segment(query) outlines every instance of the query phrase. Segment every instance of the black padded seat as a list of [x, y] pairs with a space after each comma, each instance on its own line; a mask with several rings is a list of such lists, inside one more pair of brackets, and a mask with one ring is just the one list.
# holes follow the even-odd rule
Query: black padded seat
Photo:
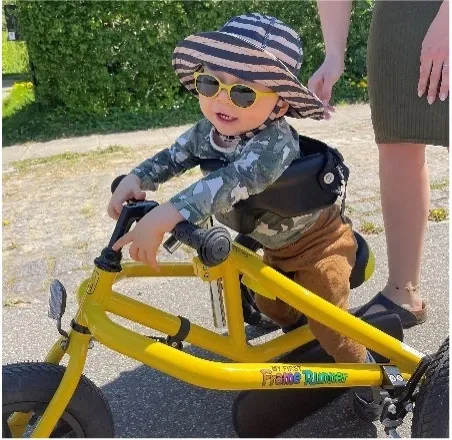
[[366, 279], [369, 278], [373, 271], [373, 266], [374, 262], [372, 253], [367, 242], [358, 232], [354, 231], [355, 238], [357, 242], [356, 260], [350, 276], [350, 288], [353, 289], [363, 284]]
[[[219, 222], [239, 232], [246, 234], [252, 232], [256, 227], [259, 217], [266, 212], [272, 212], [282, 217], [293, 217], [309, 213], [332, 205], [337, 199], [341, 191], [343, 175], [342, 177], [337, 169], [331, 166], [343, 161], [339, 152], [321, 141], [300, 135], [299, 137], [300, 147], [303, 157], [292, 162], [279, 179], [269, 186], [261, 193], [253, 195], [248, 198], [237, 203], [232, 210], [224, 214], [217, 214], [216, 217]], [[201, 172], [205, 175], [228, 164], [218, 159], [204, 159], [200, 161]], [[343, 171], [347, 174], [344, 178], [348, 178], [348, 169], [344, 166]], [[334, 193], [331, 188], [338, 188]]]

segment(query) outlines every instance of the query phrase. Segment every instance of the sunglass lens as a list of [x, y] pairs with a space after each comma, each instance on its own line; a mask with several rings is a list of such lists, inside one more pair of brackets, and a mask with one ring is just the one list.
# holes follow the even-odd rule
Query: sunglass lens
[[217, 93], [219, 88], [219, 84], [217, 80], [213, 77], [209, 75], [199, 75], [196, 80], [196, 87], [199, 93], [207, 97], [213, 97]]
[[249, 107], [254, 103], [256, 99], [256, 95], [254, 91], [250, 88], [246, 86], [240, 85], [236, 85], [231, 89], [230, 94], [232, 102], [239, 107], [245, 108]]

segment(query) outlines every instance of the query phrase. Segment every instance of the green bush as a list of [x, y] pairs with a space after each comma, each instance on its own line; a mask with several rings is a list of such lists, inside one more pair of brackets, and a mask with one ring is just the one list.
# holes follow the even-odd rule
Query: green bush
[[12, 86], [11, 91], [7, 97], [3, 100], [2, 105], [2, 118], [7, 118], [34, 101], [34, 97], [33, 84], [30, 82], [17, 82]]
[[[172, 51], [178, 42], [190, 33], [218, 29], [229, 17], [247, 12], [257, 11], [278, 17], [301, 33], [304, 43], [304, 62], [300, 78], [305, 81], [323, 61], [323, 44], [315, 1], [262, 1], [258, 0], [240, 1], [201, 0], [189, 1], [68, 1], [62, 2], [17, 0], [20, 28], [27, 42], [29, 55], [34, 66], [37, 102], [49, 107], [61, 105], [78, 112], [106, 114], [114, 109], [139, 113], [175, 109], [186, 105], [193, 99], [180, 84], [171, 66]], [[371, 12], [371, 0], [354, 2], [350, 43], [346, 63], [346, 73], [336, 87], [335, 100], [362, 100], [367, 98], [365, 51]]]
[[29, 66], [27, 48], [23, 41], [7, 41], [7, 32], [2, 30], [2, 74], [26, 74], [28, 71], [28, 64]]

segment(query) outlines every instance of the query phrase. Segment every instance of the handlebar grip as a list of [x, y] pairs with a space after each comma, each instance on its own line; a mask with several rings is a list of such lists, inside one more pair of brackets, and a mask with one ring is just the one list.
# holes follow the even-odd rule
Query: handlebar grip
[[176, 224], [176, 226], [172, 232], [177, 240], [196, 250], [201, 261], [205, 265], [211, 267], [222, 263], [228, 256], [232, 247], [232, 240], [228, 230], [220, 226], [216, 226], [207, 230], [186, 221]]
[[121, 181], [123, 181], [121, 180], [127, 176], [125, 175], [120, 175], [115, 178], [111, 184], [111, 193], [113, 194], [116, 189]]
[[163, 248], [164, 246], [165, 250], [171, 254], [174, 253], [177, 249], [182, 243], [176, 239], [177, 238], [173, 235], [169, 235], [171, 236], [163, 243]]
[[[227, 229], [217, 226], [207, 230], [186, 221], [176, 225], [172, 232], [174, 236], [173, 240], [168, 240], [171, 247], [176, 247], [177, 242], [174, 244], [174, 238], [196, 250], [202, 263], [207, 266], [214, 266], [223, 262], [227, 257], [232, 247], [232, 239]], [[142, 202], [130, 207], [134, 209], [135, 215], [123, 213], [127, 216], [128, 222], [120, 227], [117, 225], [110, 242], [109, 247], [121, 236], [129, 230], [133, 221], [137, 221], [158, 204], [154, 202]], [[111, 185], [111, 191], [113, 194], [120, 182], [127, 175], [120, 175], [114, 179]], [[139, 202], [133, 199], [128, 202]]]

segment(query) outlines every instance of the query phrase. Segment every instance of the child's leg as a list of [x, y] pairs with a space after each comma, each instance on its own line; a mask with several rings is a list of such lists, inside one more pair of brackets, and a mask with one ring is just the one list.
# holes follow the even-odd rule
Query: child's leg
[[[295, 281], [299, 283], [312, 292], [344, 310], [348, 309], [349, 285], [349, 277], [351, 268], [347, 261], [347, 259], [340, 255], [335, 256], [333, 255], [321, 260], [310, 268], [306, 268], [296, 274]], [[308, 324], [312, 332], [324, 349], [335, 358], [336, 362], [364, 362], [366, 357], [366, 348], [362, 345], [319, 323], [308, 317]]]
[[[295, 272], [295, 281], [314, 293], [344, 310], [348, 308], [349, 286], [349, 279], [356, 255], [356, 243], [350, 225], [343, 223], [339, 215], [339, 209], [336, 205], [324, 211], [312, 228], [297, 242], [285, 248], [273, 250], [265, 249], [264, 260], [272, 266], [287, 272]], [[366, 348], [309, 318], [308, 322], [311, 330], [324, 349], [335, 358], [336, 362], [364, 362], [366, 355]], [[278, 299], [274, 301], [256, 294], [256, 303], [259, 309], [281, 326], [288, 326], [294, 323], [300, 315], [298, 311]]]

